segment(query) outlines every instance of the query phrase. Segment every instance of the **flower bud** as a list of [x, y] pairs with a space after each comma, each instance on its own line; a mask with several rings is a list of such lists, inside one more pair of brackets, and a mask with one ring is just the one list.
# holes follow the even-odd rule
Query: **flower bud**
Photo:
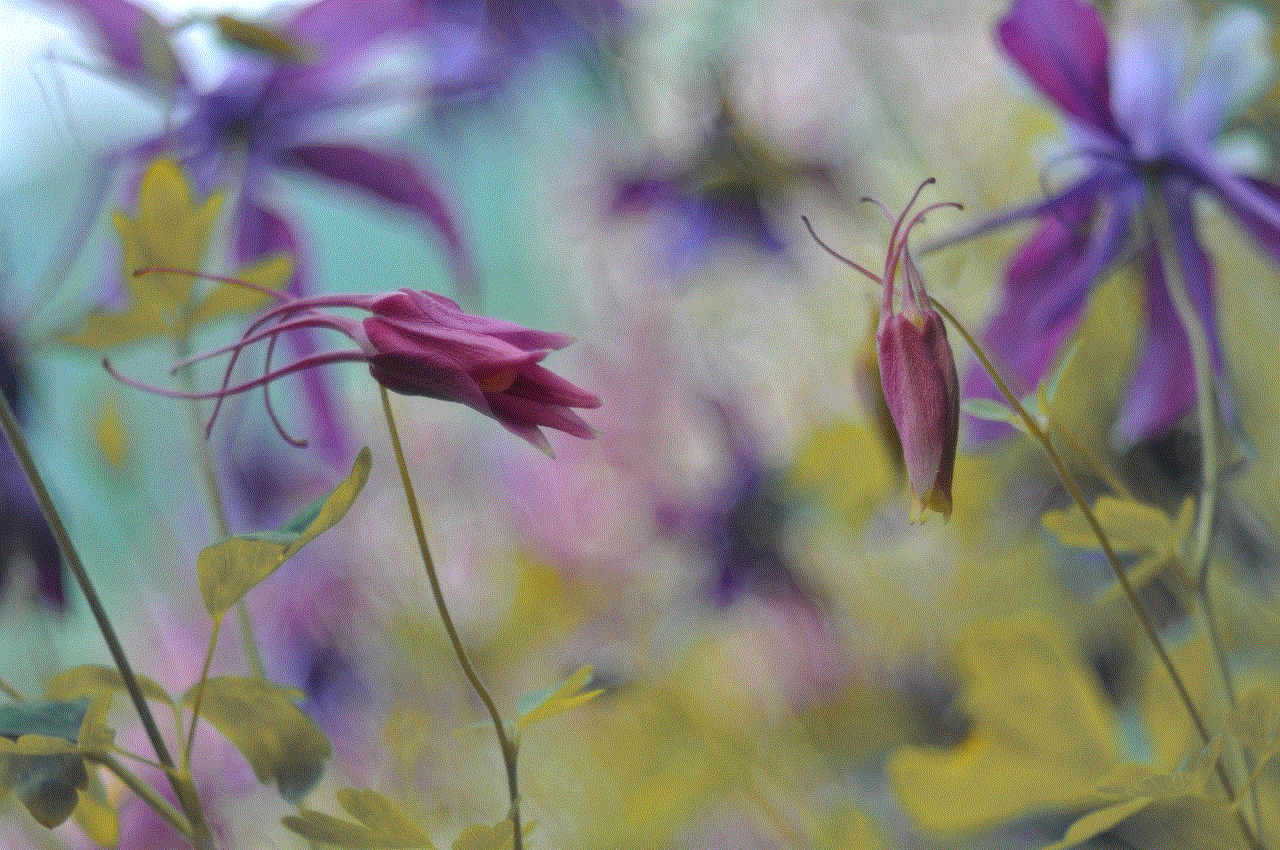
[[926, 511], [933, 510], [949, 518], [952, 508], [951, 490], [959, 424], [959, 389], [955, 363], [942, 319], [929, 302], [919, 273], [904, 246], [903, 257], [905, 284], [902, 310], [883, 312], [877, 334], [877, 349], [883, 395], [899, 435], [913, 497], [912, 520], [922, 520]]

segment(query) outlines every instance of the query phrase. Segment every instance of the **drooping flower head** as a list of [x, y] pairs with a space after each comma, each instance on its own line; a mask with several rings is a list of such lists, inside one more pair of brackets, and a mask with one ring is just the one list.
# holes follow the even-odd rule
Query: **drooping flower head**
[[830, 249], [815, 236], [824, 249], [882, 286], [882, 302], [877, 334], [877, 354], [881, 385], [888, 410], [897, 430], [913, 495], [912, 520], [923, 520], [930, 509], [949, 519], [952, 506], [951, 490], [959, 424], [959, 388], [954, 359], [942, 319], [932, 305], [922, 277], [908, 249], [909, 232], [928, 212], [943, 207], [960, 207], [951, 201], [929, 205], [908, 218], [922, 188], [934, 182], [932, 178], [923, 182], [896, 220], [879, 201], [864, 199], [879, 207], [892, 227], [882, 275], [875, 274]]
[[[1007, 54], [1064, 118], [1071, 152], [1061, 162], [1078, 164], [1079, 174], [1044, 200], [1000, 214], [939, 244], [948, 244], [1019, 220], [1036, 219], [1037, 227], [1008, 264], [998, 308], [985, 333], [985, 347], [1024, 390], [1034, 387], [1046, 374], [1083, 315], [1091, 288], [1123, 259], [1137, 257], [1145, 282], [1147, 335], [1115, 431], [1125, 443], [1151, 436], [1171, 425], [1196, 402], [1191, 350], [1168, 290], [1167, 270], [1175, 268], [1208, 335], [1212, 367], [1221, 375], [1221, 351], [1215, 309], [1213, 264], [1198, 235], [1196, 201], [1207, 194], [1215, 199], [1273, 261], [1280, 262], [1280, 186], [1246, 175], [1228, 135], [1230, 120], [1261, 92], [1275, 65], [1264, 47], [1267, 25], [1259, 11], [1243, 9], [1225, 12], [1207, 38], [1194, 74], [1180, 5], [1168, 2], [1112, 44], [1097, 9], [1081, 0], [1016, 0], [997, 26], [996, 36]], [[995, 396], [985, 372], [977, 369], [967, 377], [966, 393]], [[1153, 236], [1152, 222], [1167, 222], [1169, 250], [1162, 252]]]
[[[256, 317], [236, 342], [175, 363], [174, 370], [224, 354], [230, 355], [220, 389], [192, 394], [124, 379], [104, 360], [107, 370], [129, 385], [171, 397], [218, 400], [207, 427], [211, 429], [223, 399], [256, 388], [263, 388], [268, 413], [283, 437], [290, 441], [271, 405], [268, 388], [278, 378], [333, 362], [364, 362], [377, 382], [398, 393], [460, 402], [489, 416], [550, 455], [550, 446], [540, 428], [550, 427], [587, 439], [595, 432], [573, 409], [599, 407], [600, 399], [539, 365], [550, 351], [561, 349], [573, 340], [567, 335], [530, 329], [502, 320], [467, 314], [452, 300], [430, 292], [405, 289], [379, 294], [336, 294], [300, 298], [231, 279], [213, 277], [223, 282], [238, 283], [268, 292], [281, 302]], [[304, 356], [285, 366], [271, 368], [271, 357], [276, 341], [283, 334], [324, 329], [339, 331], [359, 347]], [[233, 385], [230, 378], [242, 349], [257, 342], [267, 342], [266, 364], [262, 376]], [[362, 321], [326, 311], [345, 307], [369, 314]]]

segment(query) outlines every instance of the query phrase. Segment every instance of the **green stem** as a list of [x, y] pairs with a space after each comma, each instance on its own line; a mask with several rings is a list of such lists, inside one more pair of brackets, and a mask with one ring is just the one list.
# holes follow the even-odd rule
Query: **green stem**
[[[1197, 397], [1196, 405], [1201, 445], [1201, 489], [1193, 547], [1187, 567], [1189, 574], [1196, 577], [1195, 585], [1200, 601], [1210, 643], [1229, 707], [1234, 708], [1238, 703], [1237, 688], [1210, 596], [1209, 581], [1214, 531], [1216, 525], [1220, 468], [1219, 419], [1213, 365], [1209, 350], [1207, 329], [1191, 302], [1168, 212], [1157, 191], [1151, 191], [1146, 207], [1149, 228], [1157, 243], [1156, 259], [1161, 265], [1166, 288], [1187, 338], [1191, 350]], [[1262, 831], [1261, 810], [1257, 786], [1251, 786], [1251, 799], [1254, 821]], [[1255, 761], [1248, 749], [1241, 746], [1240, 754], [1246, 775], [1255, 771]]]
[[522, 839], [517, 772], [517, 744], [508, 735], [495, 703], [469, 660], [447, 607], [425, 534], [425, 530], [401, 443], [387, 390], [379, 384], [383, 409], [416, 537], [434, 599], [446, 632], [456, 657], [468, 681], [483, 704], [493, 723], [505, 766], [513, 826], [514, 850], [522, 850]]
[[136, 677], [93, 584], [64, 525], [30, 453], [6, 398], [0, 393], [0, 422], [35, 494], [45, 518], [58, 543], [63, 559], [84, 596], [143, 725], [145, 731], [161, 763], [168, 768], [173, 768], [173, 761], [159, 732]]
[[[1099, 543], [1118, 582], [1175, 689], [1203, 744], [1209, 744], [1210, 733], [1189, 692], [1131, 584], [1097, 518], [1054, 448], [1049, 437], [1024, 407], [999, 374], [977, 341], [946, 307], [931, 297], [932, 304], [963, 337], [1010, 406], [1019, 416], [1028, 432], [1043, 448], [1060, 478], [1084, 516]], [[1242, 813], [1237, 809], [1235, 818], [1250, 847], [1261, 847], [1259, 841]], [[1230, 798], [1235, 799], [1234, 785], [1219, 761], [1215, 766], [1218, 777]]]
[[85, 598], [92, 615], [102, 635], [148, 738], [175, 792], [183, 803], [192, 826], [187, 834], [196, 850], [212, 847], [212, 839], [198, 801], [191, 796], [177, 779], [174, 762], [160, 733], [133, 670], [92, 582], [64, 525], [30, 453], [28, 447], [6, 398], [0, 393], [0, 422], [39, 503], [43, 514], [58, 543], [62, 557]]
[[209, 645], [203, 665], [201, 675], [198, 681], [192, 707], [192, 714], [190, 726], [183, 752], [183, 767], [189, 770], [197, 727], [200, 717], [205, 689], [222, 622], [222, 614], [215, 617]]
[[104, 753], [86, 754], [86, 759], [96, 762], [104, 766], [177, 831], [189, 840], [193, 840], [193, 832], [191, 823], [165, 799], [111, 755]]
[[[203, 438], [204, 427], [203, 414], [197, 400], [191, 399], [188, 406], [197, 440], [197, 447], [206, 498], [219, 539], [228, 539], [231, 534], [219, 483], [207, 441]], [[259, 678], [265, 678], [265, 666], [246, 604], [242, 598], [236, 605], [237, 617], [241, 632], [246, 663], [253, 675]], [[189, 368], [180, 369], [184, 388], [193, 394], [196, 388]], [[176, 347], [179, 361], [186, 356], [186, 344], [184, 339]]]

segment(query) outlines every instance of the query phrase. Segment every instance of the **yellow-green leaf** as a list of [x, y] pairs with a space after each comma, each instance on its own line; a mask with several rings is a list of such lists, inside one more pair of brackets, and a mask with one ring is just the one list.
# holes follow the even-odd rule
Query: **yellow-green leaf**
[[268, 54], [277, 58], [302, 63], [306, 58], [301, 48], [281, 31], [225, 14], [220, 14], [213, 19], [220, 34], [223, 38], [245, 47]]
[[[451, 850], [511, 850], [514, 846], [514, 832], [513, 819], [510, 813], [504, 819], [492, 827], [482, 824], [478, 824], [467, 827], [452, 844]], [[520, 834], [527, 840], [534, 828], [534, 823], [524, 823]]]
[[1068, 645], [1063, 634], [1045, 620], [1025, 617], [977, 624], [965, 637], [960, 650], [960, 660], [967, 684], [963, 704], [973, 726], [966, 740], [954, 749], [904, 747], [892, 752], [887, 764], [888, 777], [904, 808], [928, 831], [964, 834], [1036, 812], [1079, 810], [1095, 799], [1099, 778], [1109, 775], [1118, 763], [1114, 714], [1092, 675]]
[[[317, 782], [331, 753], [331, 747], [325, 733], [294, 703], [302, 698], [301, 692], [259, 678], [219, 677], [205, 681], [201, 716], [222, 733], [244, 754], [261, 783], [275, 782], [283, 798], [296, 804]], [[195, 694], [194, 687], [183, 699], [190, 705]]]
[[120, 830], [118, 814], [112, 806], [87, 789], [77, 789], [78, 802], [73, 814], [73, 819], [91, 841], [101, 847], [108, 848], [115, 848], [119, 841]]
[[149, 273], [135, 276], [137, 270], [159, 267], [200, 271], [221, 209], [223, 195], [216, 193], [199, 202], [184, 169], [172, 158], [158, 157], [150, 164], [140, 184], [136, 219], [117, 211], [112, 218], [123, 248], [122, 276], [129, 298], [122, 312], [97, 311], [89, 315], [81, 332], [62, 338], [68, 344], [99, 349], [161, 336], [183, 337], [188, 333], [192, 319], [194, 279], [186, 274]]
[[111, 692], [100, 694], [91, 701], [78, 735], [77, 746], [81, 752], [107, 752], [114, 743], [114, 732], [105, 725], [111, 702]]
[[[49, 700], [74, 700], [82, 698], [91, 699], [104, 692], [124, 689], [123, 678], [116, 668], [103, 665], [85, 665], [64, 670], [47, 683], [45, 693]], [[172, 705], [172, 699], [162, 686], [153, 680], [135, 672], [135, 677], [143, 694], [147, 699]]]
[[530, 725], [568, 711], [593, 699], [603, 692], [603, 688], [586, 691], [581, 690], [592, 679], [593, 669], [589, 666], [583, 666], [557, 686], [525, 695], [517, 703], [517, 718], [516, 730], [517, 734]]
[[381, 848], [434, 848], [429, 839], [396, 805], [371, 789], [344, 788], [336, 793], [338, 803], [358, 821], [353, 822], [302, 807], [299, 816], [286, 816], [281, 822], [290, 830], [312, 841], [363, 850], [377, 850]]
[[1152, 803], [1153, 799], [1140, 797], [1127, 800], [1090, 812], [1073, 822], [1061, 840], [1045, 848], [1045, 850], [1066, 850], [1105, 832]]
[[204, 549], [198, 557], [197, 570], [201, 592], [207, 609], [212, 616], [219, 617], [308, 543], [335, 524], [345, 515], [366, 483], [371, 465], [370, 450], [366, 447], [359, 452], [349, 476], [328, 494], [312, 503], [278, 531], [258, 533], [232, 538]]

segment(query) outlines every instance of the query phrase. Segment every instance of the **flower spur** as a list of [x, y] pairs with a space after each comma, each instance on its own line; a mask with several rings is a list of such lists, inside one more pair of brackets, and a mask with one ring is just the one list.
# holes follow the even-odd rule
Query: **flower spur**
[[[169, 397], [216, 401], [205, 431], [210, 432], [225, 398], [261, 387], [269, 417], [283, 438], [295, 445], [306, 445], [286, 432], [272, 404], [268, 388], [279, 378], [331, 363], [364, 362], [377, 382], [396, 393], [460, 402], [488, 416], [549, 455], [552, 451], [541, 427], [557, 429], [581, 438], [592, 438], [595, 432], [573, 409], [599, 407], [601, 400], [539, 364], [544, 356], [573, 342], [567, 335], [530, 329], [498, 319], [467, 314], [453, 300], [430, 292], [405, 289], [375, 294], [334, 294], [300, 297], [235, 279], [152, 267], [134, 273], [183, 273], [219, 282], [248, 286], [275, 297], [279, 302], [256, 317], [234, 343], [194, 355], [173, 365], [172, 372], [227, 353], [229, 357], [219, 390], [188, 392], [145, 383], [122, 375], [104, 358], [103, 365], [116, 379], [136, 388]], [[271, 359], [279, 335], [306, 329], [335, 330], [350, 338], [358, 347], [303, 356], [286, 365], [272, 368]], [[242, 350], [260, 341], [268, 344], [262, 375], [233, 385], [230, 378]], [[356, 309], [370, 314], [361, 320], [328, 312], [337, 308]]]

